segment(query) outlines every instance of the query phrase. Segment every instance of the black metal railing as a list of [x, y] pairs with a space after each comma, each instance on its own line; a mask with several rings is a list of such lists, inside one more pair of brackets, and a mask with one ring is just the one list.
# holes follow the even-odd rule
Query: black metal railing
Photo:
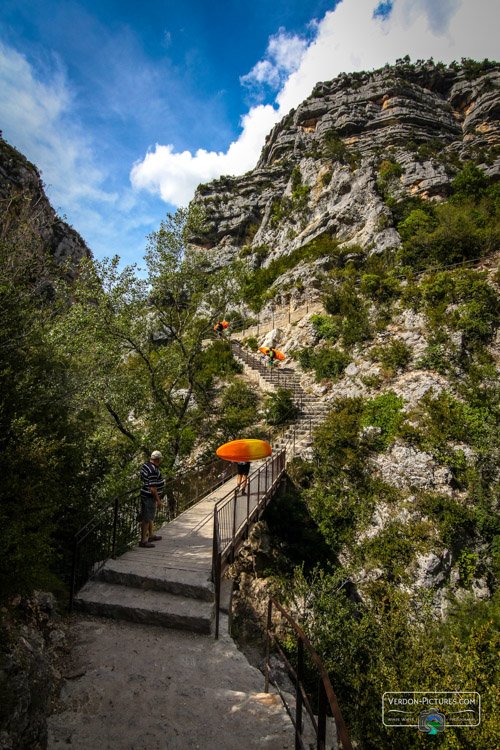
[[260, 517], [277, 488], [285, 471], [286, 461], [286, 450], [281, 450], [267, 460], [247, 478], [246, 494], [239, 493], [236, 487], [214, 505], [214, 523], [212, 569], [212, 574], [215, 590], [215, 637], [218, 638], [219, 632], [220, 597], [222, 575], [228, 564], [234, 561], [236, 555], [244, 540], [248, 538], [248, 534], [251, 527]]
[[[274, 597], [269, 597], [268, 606], [266, 638], [265, 693], [269, 692], [270, 680], [276, 688], [289, 714], [295, 729], [295, 750], [306, 750], [303, 738], [303, 707], [308, 712], [316, 737], [316, 744], [317, 750], [326, 750], [326, 732], [328, 708], [335, 721], [337, 736], [342, 750], [352, 750], [352, 744], [327, 672], [323, 664], [309, 641], [301, 629]], [[270, 663], [271, 644], [274, 644], [285, 664], [289, 674], [295, 684], [296, 690], [296, 703], [294, 714], [290, 709], [284, 697], [277, 681], [272, 678]], [[273, 606], [277, 609], [296, 633], [297, 641], [296, 670], [291, 664], [279, 640], [273, 631], [272, 626]], [[304, 685], [304, 647], [308, 652], [315, 669], [318, 685], [317, 715], [314, 713]]]
[[[137, 543], [140, 535], [140, 486], [134, 488], [116, 497], [101, 507], [97, 513], [74, 535], [70, 588], [69, 609], [72, 609], [75, 593], [102, 568], [108, 559], [118, 556]], [[163, 494], [162, 508], [157, 511], [155, 521], [156, 528], [174, 519], [214, 489], [235, 475], [236, 471], [236, 464], [218, 459], [211, 463], [185, 471], [166, 482]]]

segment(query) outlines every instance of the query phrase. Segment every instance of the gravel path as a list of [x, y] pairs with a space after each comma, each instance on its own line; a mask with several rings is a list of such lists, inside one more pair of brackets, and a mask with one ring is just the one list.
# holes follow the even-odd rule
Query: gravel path
[[199, 750], [291, 750], [294, 746], [293, 727], [277, 695], [264, 693], [264, 676], [250, 664], [227, 633], [227, 621], [222, 620], [221, 639], [153, 626], [82, 616], [74, 618], [71, 679], [67, 679], [61, 694], [59, 711], [49, 718], [48, 750], [57, 750], [70, 746], [75, 750]]

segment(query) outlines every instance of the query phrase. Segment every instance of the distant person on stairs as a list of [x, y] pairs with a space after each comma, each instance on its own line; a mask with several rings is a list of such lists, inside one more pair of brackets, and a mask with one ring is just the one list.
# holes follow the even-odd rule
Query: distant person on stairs
[[273, 367], [275, 363], [276, 355], [275, 351], [273, 349], [269, 349], [267, 355], [269, 358], [269, 363], [270, 367]]
[[249, 473], [250, 467], [250, 462], [237, 462], [237, 469], [238, 473], [237, 482], [237, 489], [241, 490], [241, 494], [246, 494], [246, 490], [247, 478]]
[[222, 339], [223, 338], [223, 334], [224, 328], [223, 323], [219, 320], [214, 328], [218, 336], [218, 338]]
[[141, 540], [138, 547], [152, 548], [156, 546], [153, 542], [161, 540], [162, 537], [154, 534], [153, 524], [155, 517], [157, 508], [160, 509], [162, 505], [159, 493], [164, 488], [164, 480], [160, 472], [159, 468], [162, 458], [160, 451], [156, 450], [152, 452], [150, 460], [144, 464], [141, 469], [141, 479], [142, 483], [141, 492]]

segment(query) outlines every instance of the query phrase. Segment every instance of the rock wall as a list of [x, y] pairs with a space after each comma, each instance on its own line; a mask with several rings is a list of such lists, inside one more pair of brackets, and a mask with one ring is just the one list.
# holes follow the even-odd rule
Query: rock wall
[[[418, 195], [428, 200], [441, 200], [447, 196], [450, 183], [464, 161], [472, 160], [492, 176], [500, 176], [500, 65], [492, 63], [472, 79], [469, 70], [430, 62], [413, 65], [401, 60], [397, 66], [388, 66], [371, 73], [342, 74], [332, 81], [317, 84], [310, 97], [278, 123], [268, 136], [256, 168], [242, 177], [226, 177], [198, 187], [194, 201], [206, 214], [206, 232], [190, 239], [199, 250], [209, 250], [215, 264], [223, 266], [239, 255], [243, 247], [250, 262], [266, 265], [279, 256], [288, 254], [323, 234], [333, 237], [342, 245], [358, 245], [375, 253], [401, 244], [380, 190], [380, 164], [387, 159], [400, 165], [401, 173], [393, 178], [391, 188], [394, 194]], [[297, 190], [297, 167], [300, 171], [302, 193]], [[264, 247], [268, 250], [265, 260], [259, 252]]]
[[68, 623], [62, 620], [57, 611], [55, 599], [52, 595], [42, 592], [35, 592], [28, 600], [19, 596], [1, 609], [2, 650], [0, 656], [0, 750], [40, 750], [47, 746], [47, 717], [53, 705], [63, 678], [60, 670], [69, 652], [67, 637]]
[[92, 258], [91, 252], [80, 235], [56, 214], [44, 192], [44, 187], [38, 169], [19, 152], [3, 139], [0, 131], [0, 237], [6, 232], [11, 224], [17, 220], [27, 220], [31, 222], [34, 230], [41, 239], [44, 248], [57, 264], [64, 267], [68, 280], [73, 279], [78, 265], [82, 258]]

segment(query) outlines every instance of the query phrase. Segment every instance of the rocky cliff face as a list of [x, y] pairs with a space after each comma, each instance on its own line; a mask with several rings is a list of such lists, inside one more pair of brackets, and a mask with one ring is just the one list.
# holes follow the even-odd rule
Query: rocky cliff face
[[91, 252], [80, 235], [56, 214], [45, 194], [42, 181], [38, 169], [2, 138], [0, 132], [0, 236], [21, 219], [30, 222], [32, 229], [41, 239], [43, 247], [58, 265], [64, 266], [68, 280], [74, 278], [75, 270], [82, 258], [91, 258]]
[[[497, 512], [498, 443], [489, 431], [500, 364], [499, 240], [496, 182], [500, 174], [500, 64], [470, 62], [454, 66], [404, 62], [370, 73], [346, 75], [316, 86], [311, 96], [270, 132], [256, 169], [240, 178], [224, 178], [198, 188], [195, 201], [205, 212], [208, 224], [204, 234], [191, 239], [202, 251], [208, 251], [218, 266], [239, 257], [248, 259], [257, 276], [263, 268], [279, 269], [258, 301], [260, 329], [252, 328], [259, 345], [275, 346], [301, 363], [288, 360], [287, 365], [302, 373], [302, 387], [333, 407], [348, 412], [350, 399], [361, 399], [365, 413], [356, 439], [344, 436], [356, 456], [368, 443], [364, 472], [389, 490], [390, 501], [376, 498], [364, 521], [353, 521], [352, 538], [344, 544], [340, 558], [362, 598], [371, 582], [388, 577], [406, 590], [432, 590], [435, 610], [445, 612], [451, 592], [459, 597], [468, 588], [477, 598], [488, 597], [496, 585], [500, 526], [486, 528], [481, 519], [482, 503], [493, 517]], [[408, 257], [408, 239], [400, 227], [411, 212], [415, 253], [438, 238], [448, 250], [419, 266], [446, 266], [456, 261], [452, 249], [460, 244], [465, 250], [458, 260], [484, 258], [474, 269], [405, 277], [394, 258]], [[453, 181], [470, 161], [483, 176], [484, 201], [490, 201], [472, 234], [466, 229], [474, 211], [481, 211], [481, 191], [470, 190], [461, 204], [450, 200]], [[323, 299], [328, 303], [319, 322], [310, 313], [292, 324], [282, 312]], [[340, 496], [347, 486], [357, 495], [349, 470], [339, 464], [332, 473], [331, 497]], [[464, 425], [468, 417], [451, 417], [446, 403], [463, 415], [482, 406], [480, 435]], [[400, 422], [384, 443], [379, 442], [392, 404]], [[397, 539], [405, 539], [406, 551], [395, 568]], [[432, 215], [425, 239], [416, 226]], [[489, 233], [487, 243], [473, 239], [475, 231]], [[481, 477], [481, 493], [466, 477]], [[320, 460], [311, 447], [302, 458]], [[314, 256], [303, 252], [316, 239]], [[337, 468], [345, 483], [334, 484]], [[361, 516], [361, 503], [353, 509], [353, 517]], [[326, 361], [333, 363], [328, 374], [323, 367]], [[493, 464], [485, 473], [482, 462]]]
[[[415, 65], [400, 60], [396, 66], [388, 66], [371, 73], [342, 74], [332, 81], [317, 84], [310, 97], [274, 127], [269, 135], [256, 168], [242, 177], [224, 177], [198, 188], [194, 202], [203, 208], [208, 222], [205, 233], [191, 239], [195, 246], [213, 250], [216, 263], [224, 265], [246, 248], [246, 255], [258, 265], [258, 249], [266, 246], [268, 253], [264, 265], [283, 254], [287, 254], [325, 233], [345, 245], [358, 245], [373, 252], [400, 246], [400, 238], [393, 225], [391, 213], [384, 202], [384, 193], [389, 187], [394, 196], [417, 195], [425, 199], [439, 201], [448, 195], [450, 182], [464, 161], [472, 160], [490, 175], [500, 175], [500, 66], [494, 63], [465, 67], [420, 62]], [[387, 169], [388, 164], [397, 164], [399, 168]]]

